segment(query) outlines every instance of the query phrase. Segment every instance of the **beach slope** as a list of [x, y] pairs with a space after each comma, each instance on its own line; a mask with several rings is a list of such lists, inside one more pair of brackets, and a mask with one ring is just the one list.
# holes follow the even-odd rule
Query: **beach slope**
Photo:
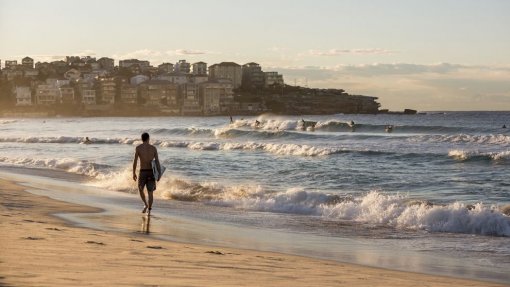
[[51, 214], [69, 213], [99, 212], [94, 208], [70, 204], [31, 194], [15, 182], [0, 179], [0, 286], [218, 286], [449, 286], [504, 286], [499, 284], [387, 270], [281, 254], [168, 242], [155, 239], [144, 233], [121, 233], [100, 231], [77, 227]]

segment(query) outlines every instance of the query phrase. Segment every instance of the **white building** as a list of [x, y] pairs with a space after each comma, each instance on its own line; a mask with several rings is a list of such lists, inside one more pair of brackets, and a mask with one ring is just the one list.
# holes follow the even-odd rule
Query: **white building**
[[202, 106], [204, 115], [214, 115], [220, 113], [220, 99], [225, 92], [225, 90], [222, 84], [213, 82], [208, 82], [200, 84], [200, 96], [202, 100]]
[[82, 97], [82, 103], [86, 105], [95, 105], [96, 103], [96, 90], [92, 89], [84, 89], [81, 91]]
[[186, 60], [180, 60], [175, 64], [174, 69], [174, 71], [177, 73], [182, 73], [189, 74], [191, 70], [191, 66], [190, 63], [186, 62]]
[[62, 103], [72, 104], [75, 103], [75, 93], [74, 88], [68, 85], [64, 85], [59, 87], [60, 93], [60, 98]]
[[17, 66], [17, 60], [6, 60], [5, 63], [5, 67], [3, 68], [8, 69], [15, 69]]
[[212, 80], [227, 79], [231, 81], [234, 88], [239, 88], [242, 83], [242, 68], [239, 64], [232, 62], [223, 62], [218, 64], [215, 64], [209, 67], [209, 78]]
[[117, 84], [115, 78], [101, 78], [99, 81], [99, 89], [101, 98], [101, 102], [105, 104], [114, 104], [117, 90]]
[[171, 63], [163, 63], [158, 66], [158, 71], [162, 73], [170, 73], [174, 72], [174, 65]]
[[120, 99], [121, 103], [127, 104], [131, 104], [133, 105], [138, 103], [138, 91], [137, 86], [132, 85], [128, 84], [123, 84], [120, 89]]
[[279, 72], [264, 72], [264, 85], [267, 89], [267, 87], [278, 86], [283, 86], [284, 84], [283, 76], [279, 74], [277, 73]]
[[119, 63], [119, 67], [122, 68], [130, 68], [134, 66], [138, 66], [139, 67], [141, 71], [145, 71], [149, 69], [150, 68], [150, 64], [149, 61], [143, 61], [135, 59], [128, 59], [126, 60], [120, 60]]
[[24, 57], [22, 60], [22, 66], [27, 69], [33, 69], [34, 67], [34, 60], [32, 58], [28, 57]]
[[202, 113], [200, 102], [199, 92], [198, 85], [192, 84], [193, 83], [188, 83], [180, 86], [180, 93], [182, 100], [182, 108], [181, 110], [183, 115], [198, 115]]
[[52, 105], [58, 103], [60, 103], [60, 92], [59, 87], [53, 84], [41, 84], [37, 86], [36, 93], [36, 103], [39, 105]]
[[32, 102], [31, 91], [30, 87], [22, 86], [16, 86], [15, 90], [16, 100], [16, 106], [27, 106], [32, 105]]
[[193, 74], [196, 75], [207, 75], [207, 63], [200, 61], [202, 62], [197, 62], [192, 65], [193, 70]]

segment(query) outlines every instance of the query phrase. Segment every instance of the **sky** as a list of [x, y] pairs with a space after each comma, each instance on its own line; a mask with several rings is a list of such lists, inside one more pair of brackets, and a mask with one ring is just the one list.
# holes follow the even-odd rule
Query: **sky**
[[341, 88], [352, 94], [359, 94], [378, 97], [383, 109], [398, 110], [413, 108], [421, 111], [442, 110], [510, 110], [510, 16], [510, 1], [506, 0], [320, 0], [261, 0], [255, 1], [239, 0], [189, 1], [155, 0], [135, 1], [109, 0], [68, 1], [56, 0], [0, 0], [0, 57], [3, 66], [6, 60], [18, 60], [27, 55], [38, 61], [51, 61], [60, 59], [67, 55], [89, 55], [97, 57], [111, 57], [116, 60], [132, 58], [147, 59], [154, 65], [185, 59], [190, 62], [202, 61], [212, 64], [231, 60], [238, 63], [258, 62], [265, 71], [277, 71], [282, 73], [287, 84], [306, 86], [313, 88]]

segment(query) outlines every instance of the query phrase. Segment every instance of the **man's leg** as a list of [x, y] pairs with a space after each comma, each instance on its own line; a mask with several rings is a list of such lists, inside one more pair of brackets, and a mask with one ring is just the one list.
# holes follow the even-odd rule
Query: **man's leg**
[[148, 205], [149, 212], [148, 213], [150, 214], [152, 208], [153, 200], [153, 191], [148, 191], [149, 202]]
[[156, 184], [155, 180], [152, 179], [148, 181], [146, 186], [147, 188], [149, 198], [148, 211], [149, 209], [148, 214], [150, 215], [152, 207], [153, 201], [153, 194], [156, 189]]
[[139, 186], [139, 193], [141, 198], [144, 203], [144, 208], [142, 212], [143, 213], [145, 213], [148, 207], [148, 206], [145, 196], [143, 189], [144, 188], [143, 186]]

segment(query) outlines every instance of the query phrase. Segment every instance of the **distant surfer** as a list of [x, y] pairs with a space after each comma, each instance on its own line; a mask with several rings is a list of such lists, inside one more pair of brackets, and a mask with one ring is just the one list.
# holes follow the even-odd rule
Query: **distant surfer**
[[88, 138], [90, 137], [86, 137], [83, 143], [86, 144], [92, 144], [92, 141]]
[[[153, 193], [156, 188], [156, 180], [159, 181], [162, 173], [157, 151], [156, 147], [149, 143], [150, 138], [148, 133], [143, 133], [141, 136], [143, 143], [137, 146], [135, 150], [135, 154], [133, 162], [133, 180], [138, 182], [138, 187], [140, 196], [145, 205], [142, 212], [143, 213], [147, 212], [150, 216], [153, 200]], [[155, 179], [151, 163], [154, 159], [159, 176]], [[139, 175], [137, 178], [136, 172], [138, 157], [140, 160], [140, 168]], [[147, 204], [145, 196], [144, 189], [145, 185], [147, 189], [149, 199]]]
[[234, 123], [233, 118], [234, 117], [230, 116], [230, 123], [233, 124]]
[[504, 129], [506, 129], [507, 128], [505, 124], [501, 127]]
[[259, 127], [260, 123], [260, 121], [256, 120], [255, 123], [255, 127]]
[[355, 125], [355, 123], [352, 119], [348, 124], [351, 129], [351, 132], [354, 132], [356, 128]]
[[391, 133], [393, 130], [393, 125], [388, 125], [385, 127], [385, 131], [388, 133]]

